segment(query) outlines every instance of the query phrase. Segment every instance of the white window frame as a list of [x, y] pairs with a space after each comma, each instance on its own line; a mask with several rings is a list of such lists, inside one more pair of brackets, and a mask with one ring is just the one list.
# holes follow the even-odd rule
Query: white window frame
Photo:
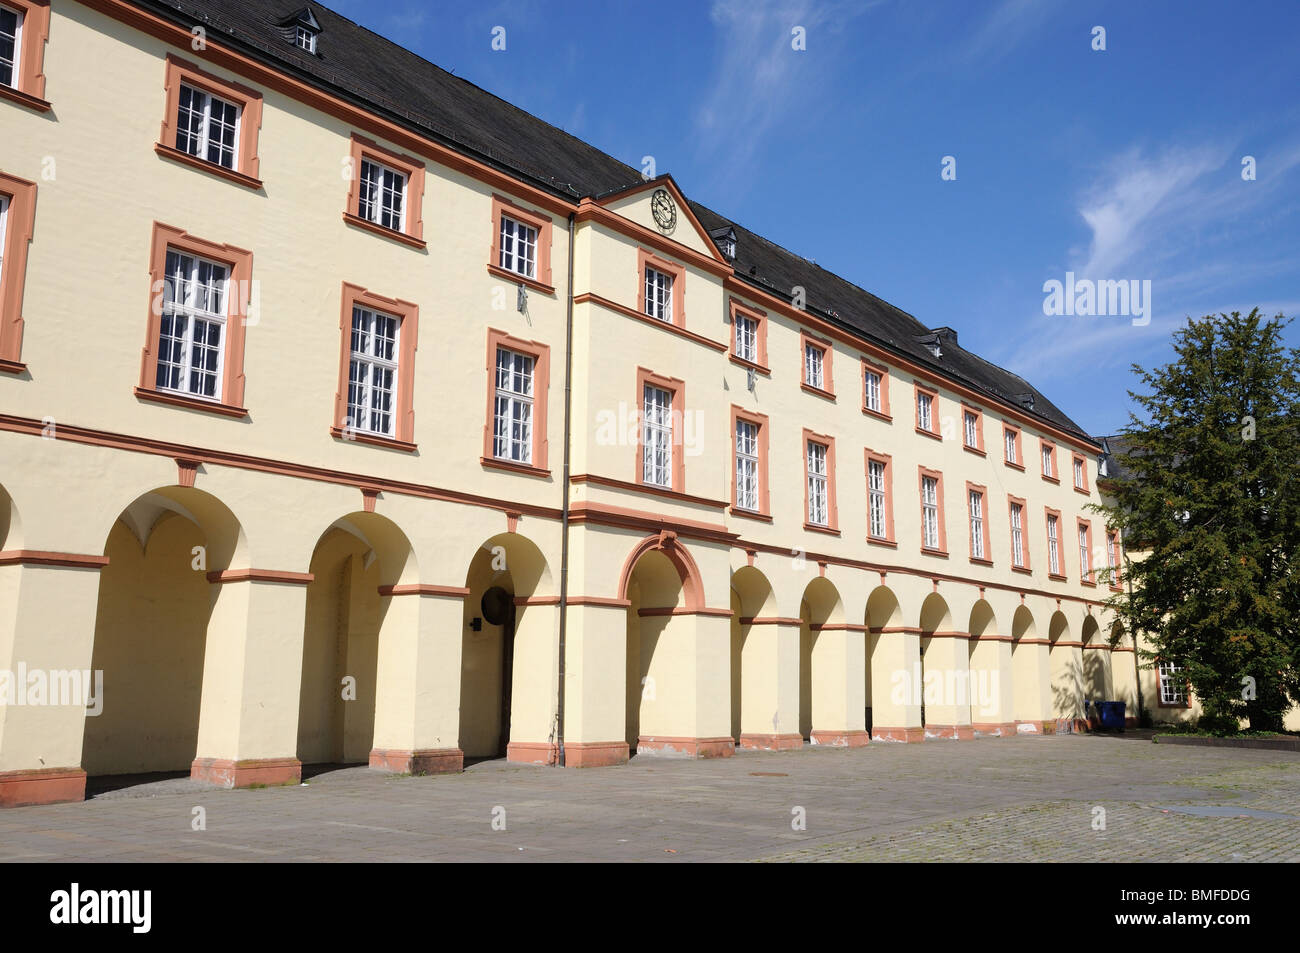
[[498, 266], [507, 271], [531, 279], [536, 279], [538, 245], [540, 234], [538, 227], [503, 213], [500, 224], [500, 248]]
[[1024, 568], [1023, 505], [1012, 502], [1010, 506], [1010, 517], [1012, 541], [1012, 553], [1013, 567]]
[[[374, 224], [401, 233], [405, 233], [409, 190], [409, 176], [404, 172], [363, 154], [358, 172], [359, 179], [357, 216]], [[385, 207], [385, 197], [393, 192], [385, 178], [390, 175], [400, 182], [401, 187], [397, 192], [400, 203], [397, 225], [383, 223], [383, 217], [386, 211], [391, 217], [393, 209]], [[367, 165], [376, 170], [373, 190], [367, 190], [366, 171]]]
[[884, 462], [868, 459], [869, 517], [869, 536], [880, 539], [888, 539], [888, 501], [886, 492], [887, 466]]
[[922, 511], [923, 546], [928, 549], [939, 550], [939, 520], [938, 497], [938, 479], [924, 474], [921, 479]]
[[820, 390], [825, 390], [824, 377], [825, 349], [811, 342], [805, 342], [804, 349], [804, 361], [805, 383]]
[[866, 368], [865, 375], [865, 387], [866, 399], [865, 404], [868, 409], [878, 413], [883, 413], [881, 397], [881, 386], [883, 382], [883, 376], [878, 372]]
[[810, 524], [821, 526], [829, 526], [829, 511], [828, 466], [829, 447], [817, 441], [808, 440], [806, 446], [806, 464], [808, 495], [808, 508], [807, 519]]
[[673, 287], [675, 276], [646, 264], [644, 280], [644, 311], [648, 315], [669, 324], [673, 323]]
[[963, 416], [965, 445], [970, 448], [975, 449], [979, 449], [978, 436], [978, 415], [968, 410], [963, 410]]
[[534, 396], [536, 356], [498, 345], [496, 349], [493, 426], [493, 454], [495, 458], [510, 462], [531, 465], [533, 461]]
[[1085, 485], [1084, 481], [1086, 477], [1085, 468], [1085, 464], [1082, 458], [1075, 457], [1073, 461], [1074, 486], [1079, 489], [1084, 489]]
[[[209, 92], [191, 83], [181, 81], [177, 104], [177, 141], [174, 147], [190, 156], [233, 171], [238, 171], [242, 131], [243, 109], [240, 104]], [[214, 103], [234, 110], [233, 137], [231, 145], [213, 139], [212, 132]], [[197, 134], [192, 131], [184, 99], [186, 90], [190, 95], [189, 113], [202, 115], [201, 129]], [[215, 140], [221, 157], [228, 148], [230, 153], [230, 164], [209, 157], [209, 151]], [[181, 144], [181, 136], [190, 141], [189, 147]], [[225, 119], [214, 120], [224, 126]], [[196, 108], [195, 103], [201, 100], [201, 108]]]
[[317, 32], [302, 24], [296, 24], [294, 43], [296, 47], [312, 54], [316, 54]]
[[672, 391], [647, 382], [643, 387], [642, 440], [642, 466], [643, 482], [649, 485], [672, 488], [673, 476], [673, 403], [674, 395]]
[[[181, 249], [169, 247], [165, 251], [164, 294], [160, 319], [155, 386], [157, 390], [217, 402], [222, 401], [227, 340], [228, 313], [231, 287], [229, 266]], [[198, 323], [218, 328], [216, 346], [194, 340]], [[195, 367], [195, 350], [216, 350], [216, 367]], [[220, 296], [220, 306], [215, 310], [196, 304], [202, 289]], [[213, 393], [205, 393], [201, 385], [196, 387], [195, 376], [213, 381]], [[174, 255], [180, 267], [189, 259], [189, 268], [179, 273], [167, 267]], [[203, 267], [211, 269], [211, 280], [205, 285], [199, 280]], [[177, 378], [176, 385], [160, 381], [160, 375], [170, 376], [174, 370]], [[179, 319], [184, 320], [184, 330], [179, 336], [174, 333], [174, 323]], [[181, 347], [178, 359], [172, 360], [172, 349], [177, 343]], [[166, 334], [170, 322], [173, 334]]]
[[1185, 679], [1177, 678], [1182, 669], [1171, 661], [1159, 660], [1157, 664], [1158, 670], [1160, 700], [1161, 704], [1169, 706], [1183, 706], [1187, 705]]
[[[400, 356], [402, 317], [354, 303], [352, 323], [349, 329], [349, 391], [347, 397], [347, 428], [357, 432], [392, 438], [396, 437], [399, 412]], [[388, 388], [390, 399], [387, 430], [371, 426], [376, 413], [384, 412], [375, 408], [375, 393], [386, 390], [374, 380], [378, 371], [392, 371], [391, 383]], [[394, 324], [391, 359], [376, 353], [376, 343], [381, 339], [375, 332], [375, 322], [380, 318], [390, 319]], [[369, 332], [363, 335], [367, 350], [357, 351], [354, 346], [358, 316], [362, 316], [363, 324], [365, 314], [370, 316]], [[360, 391], [361, 400], [354, 413], [351, 389], [354, 384]], [[363, 369], [364, 377], [357, 375], [358, 365]]]
[[1059, 542], [1059, 517], [1049, 514], [1047, 518], [1047, 530], [1049, 549], [1049, 572], [1053, 575], [1061, 575], [1061, 564]]
[[9, 195], [0, 192], [0, 281], [3, 281], [4, 271], [4, 260], [6, 233], [7, 235], [8, 216], [11, 199]]
[[986, 558], [984, 543], [984, 514], [983, 509], [984, 495], [975, 490], [969, 490], [968, 495], [968, 501], [970, 524], [972, 557], [978, 559]]
[[1019, 456], [1018, 449], [1019, 437], [1017, 431], [1006, 429], [1004, 432], [1004, 442], [1005, 458], [1008, 463], [1019, 464]]
[[923, 431], [933, 432], [933, 395], [922, 391], [917, 391], [918, 425]]
[[1053, 465], [1053, 451], [1051, 447], [1043, 445], [1041, 449], [1042, 459], [1042, 472], [1044, 476], [1051, 478], [1056, 478]]
[[1111, 577], [1109, 581], [1112, 585], [1116, 583], [1115, 572], [1118, 568], [1117, 539], [1114, 532], [1107, 532], [1106, 536], [1107, 542], [1107, 557], [1108, 569], [1111, 570]]
[[754, 364], [758, 362], [758, 319], [738, 312], [735, 316], [734, 323], [736, 357]]
[[0, 3], [0, 8], [6, 10], [15, 15], [16, 21], [14, 37], [14, 46], [13, 59], [11, 65], [11, 75], [9, 84], [0, 83], [0, 85], [6, 85], [10, 88], [17, 89], [19, 85], [21, 74], [22, 35], [25, 16], [23, 11], [15, 9]]
[[1089, 536], [1090, 532], [1089, 528], [1083, 525], [1078, 525], [1079, 537], [1079, 549], [1081, 565], [1081, 579], [1088, 580], [1091, 574], [1091, 557]]
[[735, 437], [736, 455], [736, 508], [752, 512], [760, 512], [759, 435], [760, 425], [752, 421], [737, 417]]

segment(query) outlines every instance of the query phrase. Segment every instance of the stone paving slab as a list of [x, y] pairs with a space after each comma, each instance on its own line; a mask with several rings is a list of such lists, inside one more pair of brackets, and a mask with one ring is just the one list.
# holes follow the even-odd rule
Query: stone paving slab
[[[641, 757], [625, 766], [567, 771], [495, 761], [476, 764], [460, 775], [389, 776], [360, 767], [326, 771], [304, 785], [230, 791], [176, 779], [112, 791], [83, 803], [12, 809], [0, 812], [0, 861], [338, 862], [343, 861], [627, 861], [652, 862], [773, 860], [1094, 861], [1300, 861], [1300, 757], [1266, 750], [1155, 745], [1138, 737], [1077, 735], [980, 739], [966, 742], [911, 744], [874, 743], [864, 748], [742, 753], [733, 758], [702, 761]], [[1189, 806], [1237, 806], [1283, 817], [1204, 817], [1168, 809]], [[206, 831], [191, 830], [192, 808], [206, 810]], [[504, 809], [506, 831], [492, 829], [495, 807]], [[1092, 829], [1097, 806], [1105, 809], [1105, 830]], [[791, 829], [797, 808], [806, 816], [806, 830]]]

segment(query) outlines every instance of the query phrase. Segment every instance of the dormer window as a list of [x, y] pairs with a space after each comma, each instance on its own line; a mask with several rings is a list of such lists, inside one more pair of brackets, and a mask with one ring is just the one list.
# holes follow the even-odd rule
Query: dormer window
[[295, 45], [299, 48], [313, 54], [316, 54], [316, 47], [317, 33], [306, 26], [302, 24], [297, 24], [295, 32]]

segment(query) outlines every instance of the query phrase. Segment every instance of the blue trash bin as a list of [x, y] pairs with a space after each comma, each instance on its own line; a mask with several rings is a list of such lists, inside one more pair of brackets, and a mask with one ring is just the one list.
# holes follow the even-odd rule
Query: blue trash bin
[[1096, 702], [1101, 728], [1105, 730], [1124, 731], [1125, 725], [1125, 702], [1121, 701]]

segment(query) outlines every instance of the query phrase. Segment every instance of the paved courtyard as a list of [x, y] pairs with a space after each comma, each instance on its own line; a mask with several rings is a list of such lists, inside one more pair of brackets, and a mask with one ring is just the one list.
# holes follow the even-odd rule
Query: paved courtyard
[[[388, 776], [360, 767], [316, 774], [306, 785], [230, 791], [179, 779], [140, 784], [99, 794], [86, 802], [0, 811], [0, 860], [9, 861], [800, 861], [1300, 861], [1300, 755], [1272, 751], [1157, 745], [1130, 732], [1123, 736], [1016, 737], [909, 745], [878, 743], [855, 750], [813, 748], [781, 753], [743, 753], [729, 760], [693, 761], [640, 758], [623, 767], [565, 771], [493, 761], [470, 766], [463, 774], [422, 777]], [[193, 830], [195, 808], [203, 808], [206, 830]]]

